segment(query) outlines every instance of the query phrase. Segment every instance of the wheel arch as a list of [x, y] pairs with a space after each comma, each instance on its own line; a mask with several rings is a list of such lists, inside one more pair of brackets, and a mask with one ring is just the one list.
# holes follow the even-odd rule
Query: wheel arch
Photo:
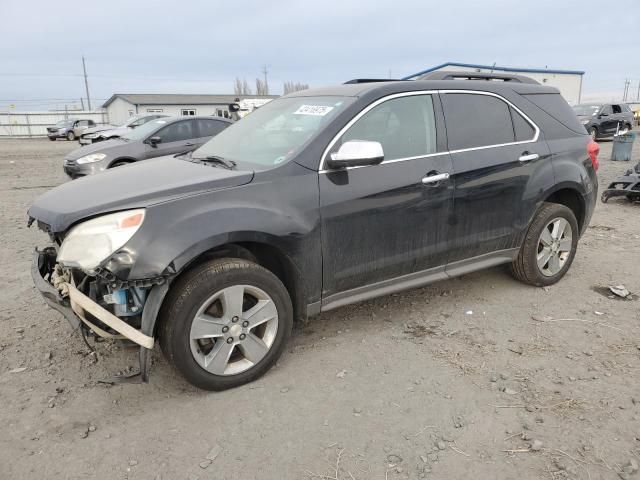
[[551, 192], [549, 192], [542, 202], [561, 204], [572, 210], [576, 218], [580, 232], [584, 230], [585, 226], [586, 210], [586, 203], [584, 197], [578, 188], [574, 186], [564, 185], [560, 185], [558, 188]]
[[133, 163], [137, 161], [135, 158], [131, 157], [118, 157], [110, 162], [107, 168], [112, 168], [112, 166], [116, 163], [120, 162]]
[[284, 249], [273, 242], [269, 242], [264, 239], [259, 239], [243, 236], [232, 241], [218, 244], [192, 254], [191, 258], [187, 262], [184, 258], [176, 261], [183, 264], [173, 281], [203, 263], [214, 259], [225, 258], [241, 258], [258, 264], [270, 271], [281, 281], [289, 293], [294, 310], [294, 319], [307, 320], [307, 294], [302, 278], [301, 271], [291, 257], [285, 253]]

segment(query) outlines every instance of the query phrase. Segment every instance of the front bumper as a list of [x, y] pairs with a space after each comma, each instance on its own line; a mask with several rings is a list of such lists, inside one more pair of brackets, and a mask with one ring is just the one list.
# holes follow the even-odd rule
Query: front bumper
[[[62, 314], [74, 328], [78, 328], [81, 322], [98, 335], [105, 338], [126, 338], [147, 349], [152, 349], [154, 345], [154, 338], [143, 333], [114, 315], [78, 290], [73, 283], [62, 283], [56, 288], [45, 278], [50, 276], [52, 269], [55, 264], [55, 257], [50, 250], [39, 251], [36, 249], [33, 255], [31, 273], [36, 287], [42, 295], [45, 301], [49, 306]], [[115, 330], [117, 334], [109, 333], [108, 329]], [[103, 325], [95, 325], [99, 322]], [[61, 292], [65, 292], [64, 296]]]

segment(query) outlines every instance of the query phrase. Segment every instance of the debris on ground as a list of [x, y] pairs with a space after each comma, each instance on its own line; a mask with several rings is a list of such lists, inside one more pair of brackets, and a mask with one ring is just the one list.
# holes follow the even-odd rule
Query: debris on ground
[[619, 297], [624, 298], [628, 298], [631, 294], [632, 293], [628, 291], [624, 285], [617, 285], [615, 286], [609, 286], [609, 290], [613, 293]]

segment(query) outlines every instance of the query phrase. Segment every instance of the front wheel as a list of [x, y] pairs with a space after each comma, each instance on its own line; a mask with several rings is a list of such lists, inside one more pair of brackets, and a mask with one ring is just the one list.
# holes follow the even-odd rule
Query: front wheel
[[66, 136], [67, 140], [72, 141], [73, 141], [77, 138], [76, 137], [73, 131], [69, 131]]
[[598, 131], [596, 127], [592, 127], [589, 129], [589, 133], [592, 139], [595, 140], [597, 139]]
[[579, 234], [579, 230], [576, 218], [572, 211], [564, 205], [552, 203], [544, 203], [537, 213], [528, 230], [518, 256], [514, 261], [511, 269], [514, 277], [525, 283], [536, 286], [546, 286], [558, 282], [568, 270], [575, 256]]
[[268, 371], [281, 355], [291, 334], [293, 322], [293, 310], [287, 290], [276, 276], [261, 266], [247, 260], [226, 258], [207, 262], [186, 273], [175, 283], [170, 291], [160, 314], [160, 343], [165, 356], [190, 383], [197, 387], [208, 390], [222, 390], [242, 385], [256, 379]]

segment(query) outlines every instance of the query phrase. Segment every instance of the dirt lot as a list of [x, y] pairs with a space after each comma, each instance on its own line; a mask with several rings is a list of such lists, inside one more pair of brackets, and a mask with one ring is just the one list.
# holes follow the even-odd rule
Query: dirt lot
[[[0, 141], [0, 261], [4, 268], [0, 289], [0, 479], [336, 479], [548, 479], [571, 478], [595, 479], [640, 478], [636, 462], [640, 462], [640, 302], [607, 298], [597, 287], [623, 283], [631, 292], [640, 292], [640, 206], [614, 200], [598, 206], [569, 274], [556, 287], [535, 289], [512, 280], [505, 268], [497, 268], [330, 312], [296, 329], [290, 347], [275, 369], [251, 385], [221, 393], [206, 393], [190, 387], [173, 371], [158, 351], [154, 353], [150, 385], [109, 386], [98, 381], [136, 364], [136, 351], [105, 343], [97, 344], [97, 362], [79, 336], [59, 314], [47, 308], [33, 287], [29, 272], [31, 250], [47, 240], [36, 228], [27, 229], [25, 211], [36, 196], [65, 180], [61, 170], [62, 156], [77, 144], [44, 140]], [[632, 165], [608, 161], [612, 143], [602, 141], [600, 186]]]

